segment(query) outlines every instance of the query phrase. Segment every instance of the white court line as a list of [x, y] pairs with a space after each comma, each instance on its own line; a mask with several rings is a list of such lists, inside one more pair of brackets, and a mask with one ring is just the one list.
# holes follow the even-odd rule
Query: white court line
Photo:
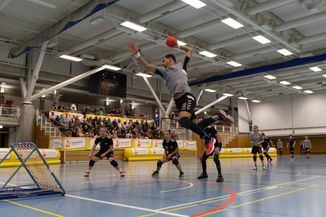
[[152, 213], [158, 213], [171, 216], [184, 217], [188, 217], [190, 216], [168, 212], [157, 210], [140, 207], [123, 204], [119, 203], [115, 203], [106, 201], [93, 199], [89, 198], [83, 197], [67, 194], [64, 196], [68, 197], [75, 198], [77, 199], [89, 201], [99, 203], [105, 204], [122, 207], [132, 209], [144, 211]]
[[[321, 177], [319, 176], [314, 176], [312, 177], [301, 179], [294, 181], [282, 183], [271, 186], [259, 188], [251, 190], [241, 192], [237, 192], [237, 194], [243, 194], [255, 191], [257, 191], [265, 189], [267, 190], [279, 187], [283, 185], [297, 183], [295, 182], [300, 182], [317, 178]], [[222, 195], [222, 196], [205, 199], [192, 202], [185, 203], [177, 205], [166, 207], [158, 209], [159, 210], [172, 209], [178, 207], [194, 204], [208, 201], [213, 200], [229, 197], [231, 195]]]
[[163, 193], [176, 191], [185, 190], [193, 187], [195, 185], [193, 183], [186, 181], [179, 181], [181, 182], [189, 184], [189, 186], [185, 187], [172, 189], [168, 190], [160, 191], [160, 193]]

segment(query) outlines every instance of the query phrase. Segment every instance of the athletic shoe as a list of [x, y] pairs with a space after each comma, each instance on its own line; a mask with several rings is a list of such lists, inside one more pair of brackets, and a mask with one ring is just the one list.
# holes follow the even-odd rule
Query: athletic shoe
[[184, 177], [184, 172], [180, 172], [179, 176], [180, 178]]
[[257, 166], [254, 166], [253, 170], [257, 170]]
[[84, 177], [89, 177], [90, 173], [91, 172], [87, 171], [84, 173]]
[[227, 124], [233, 125], [232, 124], [234, 123], [234, 119], [232, 117], [222, 110], [219, 110], [218, 115], [222, 120], [224, 122]]
[[216, 182], [224, 182], [224, 180], [223, 176], [218, 176], [218, 179], [217, 177]]
[[120, 171], [120, 177], [125, 177], [125, 172], [124, 171]]
[[159, 174], [159, 172], [157, 171], [155, 171], [152, 173], [152, 177], [157, 177]]
[[212, 138], [207, 142], [206, 147], [206, 155], [210, 155], [212, 152], [213, 154], [213, 152], [215, 148], [214, 143], [215, 145], [216, 139], [214, 138]]
[[262, 168], [264, 169], [262, 170], [266, 170], [266, 168], [264, 164]]
[[203, 179], [207, 179], [208, 177], [208, 175], [203, 173], [198, 177], [197, 178], [197, 179], [202, 180]]

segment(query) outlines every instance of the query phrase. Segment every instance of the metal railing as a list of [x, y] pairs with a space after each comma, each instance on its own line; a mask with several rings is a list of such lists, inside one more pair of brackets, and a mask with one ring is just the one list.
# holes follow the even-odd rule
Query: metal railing
[[63, 136], [63, 135], [59, 129], [43, 114], [40, 114], [38, 110], [36, 110], [36, 124], [41, 127], [40, 128], [43, 132], [44, 130], [45, 135], [49, 135], [51, 137], [59, 137]]
[[18, 107], [10, 107], [2, 105], [0, 105], [0, 117], [7, 117], [20, 118], [20, 108]]

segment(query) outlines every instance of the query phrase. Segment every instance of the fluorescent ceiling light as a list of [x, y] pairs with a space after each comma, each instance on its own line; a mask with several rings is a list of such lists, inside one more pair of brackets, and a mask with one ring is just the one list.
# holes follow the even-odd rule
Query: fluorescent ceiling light
[[276, 79], [276, 77], [271, 75], [265, 75], [264, 77], [268, 79], [272, 80]]
[[203, 2], [199, 0], [181, 0], [184, 2], [190, 5], [191, 6], [196, 8], [197, 9], [201, 8], [202, 7], [206, 6], [207, 5]]
[[61, 58], [73, 61], [78, 62], [82, 61], [82, 59], [80, 58], [68, 55], [61, 55], [60, 58]]
[[136, 73], [135, 75], [142, 77], [148, 78], [152, 77], [152, 75], [140, 72]]
[[267, 44], [271, 42], [270, 40], [265, 37], [261, 35], [256, 35], [258, 36], [254, 36], [253, 39], [262, 44]]
[[326, 78], [326, 74], [322, 74], [324, 75], [322, 76]]
[[224, 93], [222, 94], [225, 96], [232, 97], [233, 95], [234, 94]]
[[235, 29], [237, 29], [243, 27], [243, 24], [242, 24], [235, 20], [231, 18], [225, 18], [227, 19], [222, 19], [224, 20], [220, 21], [231, 27]]
[[218, 56], [216, 54], [206, 51], [202, 51], [198, 53], [200, 54], [207, 57], [212, 58]]
[[106, 64], [106, 65], [101, 66], [103, 67], [103, 68], [115, 71], [118, 71], [122, 69], [119, 67], [114, 66]]
[[145, 31], [147, 28], [144, 27], [137, 24], [133, 23], [129, 21], [126, 21], [122, 23], [121, 24], [119, 24], [123, 26], [139, 32]]
[[3, 125], [0, 125], [0, 129], [4, 128], [3, 127]]
[[300, 86], [293, 86], [293, 88], [299, 90], [304, 89]]
[[310, 90], [305, 90], [304, 92], [308, 94], [312, 94], [314, 92]]
[[187, 44], [186, 43], [182, 41], [178, 40], [177, 39], [177, 43], [179, 46], [183, 46]]
[[39, 5], [53, 9], [55, 9], [58, 7], [55, 5], [44, 1], [38, 0], [28, 0], [31, 2], [35, 3]]
[[318, 67], [310, 67], [310, 71], [311, 70], [315, 72], [319, 72], [323, 70], [322, 69]]
[[230, 61], [228, 62], [226, 63], [232, 66], [237, 67], [239, 67], [243, 65], [239, 63], [234, 61]]
[[280, 81], [279, 83], [283, 85], [288, 85], [292, 83], [285, 81], [284, 81]]
[[216, 92], [216, 90], [210, 89], [204, 89], [204, 91], [214, 93]]
[[281, 50], [277, 50], [277, 52], [285, 56], [288, 56], [293, 54], [293, 53], [286, 49], [279, 49]]
[[240, 96], [239, 98], [238, 96], [238, 99], [245, 100], [249, 99], [248, 98]]
[[262, 101], [258, 100], [251, 100], [251, 102], [256, 103], [260, 103]]

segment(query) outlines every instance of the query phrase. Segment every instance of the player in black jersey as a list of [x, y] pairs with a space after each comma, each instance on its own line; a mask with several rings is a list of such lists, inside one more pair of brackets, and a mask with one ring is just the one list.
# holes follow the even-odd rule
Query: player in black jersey
[[[99, 160], [103, 159], [105, 156], [108, 160], [109, 158], [110, 163], [114, 168], [120, 172], [120, 176], [123, 177], [125, 176], [125, 172], [121, 169], [119, 167], [118, 163], [115, 161], [113, 151], [113, 140], [110, 138], [108, 138], [107, 128], [103, 127], [101, 127], [99, 131], [100, 136], [96, 138], [95, 142], [91, 149], [89, 156], [90, 161], [88, 170], [85, 172], [84, 176], [87, 177], [90, 175], [90, 171], [93, 167], [95, 163]], [[94, 155], [93, 155], [96, 145], [100, 145], [100, 149], [99, 152]]]
[[172, 135], [170, 131], [165, 131], [164, 134], [163, 146], [164, 150], [164, 155], [162, 159], [157, 161], [157, 168], [152, 174], [153, 177], [159, 175], [159, 172], [163, 164], [169, 161], [173, 161], [171, 162], [176, 166], [179, 171], [179, 177], [183, 177], [184, 176], [184, 172], [182, 170], [179, 160], [180, 157], [178, 145], [176, 141], [177, 140], [172, 139]]
[[288, 141], [288, 147], [291, 155], [291, 159], [294, 159], [294, 150], [296, 142], [295, 141], [293, 136], [291, 135], [290, 134]]
[[210, 127], [205, 128], [205, 132], [212, 137], [216, 139], [216, 141], [214, 145], [214, 152], [210, 153], [212, 154], [207, 155], [205, 151], [204, 152], [201, 158], [202, 170], [203, 170], [202, 174], [197, 178], [200, 179], [206, 179], [208, 178], [207, 171], [207, 166], [206, 161], [209, 157], [214, 155], [214, 160], [218, 173], [218, 177], [216, 181], [217, 182], [223, 182], [224, 180], [221, 170], [221, 164], [219, 159], [219, 155], [222, 148], [222, 144], [218, 139], [218, 133], [214, 127], [210, 126]]
[[264, 133], [260, 134], [263, 136], [263, 140], [262, 144], [263, 152], [267, 159], [267, 162], [272, 163], [272, 159], [268, 153], [269, 147], [270, 149], [270, 143], [273, 147], [273, 143], [267, 136], [266, 137]]

